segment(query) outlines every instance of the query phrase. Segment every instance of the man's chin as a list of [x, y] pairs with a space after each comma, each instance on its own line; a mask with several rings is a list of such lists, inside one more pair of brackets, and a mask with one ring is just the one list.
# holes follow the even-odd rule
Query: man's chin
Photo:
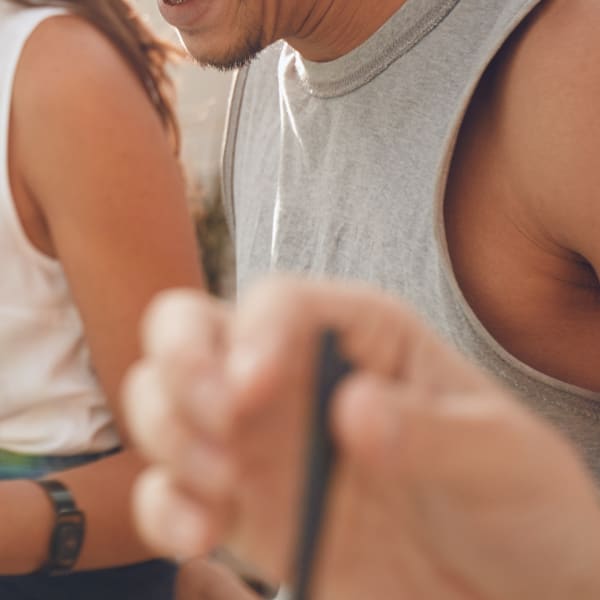
[[223, 72], [232, 71], [242, 68], [251, 63], [258, 53], [256, 53], [250, 56], [247, 56], [227, 59], [227, 60], [222, 59], [204, 58], [203, 59], [194, 57], [197, 63], [203, 67], [213, 68]]
[[188, 52], [195, 60], [199, 64], [204, 67], [214, 68], [221, 71], [229, 71], [241, 68], [249, 64], [259, 53], [263, 49], [261, 44], [248, 44], [241, 48], [236, 50], [228, 49], [222, 52], [216, 51], [215, 47], [208, 47], [205, 43], [199, 44], [198, 41], [191, 38], [182, 33], [181, 36], [183, 43]]

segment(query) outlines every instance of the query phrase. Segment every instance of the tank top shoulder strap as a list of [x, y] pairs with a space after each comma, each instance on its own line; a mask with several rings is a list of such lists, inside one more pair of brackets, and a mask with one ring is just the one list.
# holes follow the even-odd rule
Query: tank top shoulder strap
[[27, 8], [14, 5], [6, 0], [0, 0], [0, 229], [10, 236], [23, 252], [38, 263], [48, 267], [55, 267], [55, 262], [38, 251], [30, 242], [24, 232], [14, 204], [10, 181], [8, 165], [8, 148], [11, 108], [15, 75], [24, 46], [35, 29], [48, 18], [66, 13], [62, 8]]

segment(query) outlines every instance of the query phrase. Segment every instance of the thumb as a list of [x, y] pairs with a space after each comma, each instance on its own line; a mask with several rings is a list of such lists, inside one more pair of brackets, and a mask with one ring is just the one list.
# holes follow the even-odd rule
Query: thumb
[[183, 565], [179, 572], [176, 594], [177, 600], [259, 600], [259, 596], [250, 591], [248, 587], [233, 573], [226, 567], [213, 561], [194, 559]]

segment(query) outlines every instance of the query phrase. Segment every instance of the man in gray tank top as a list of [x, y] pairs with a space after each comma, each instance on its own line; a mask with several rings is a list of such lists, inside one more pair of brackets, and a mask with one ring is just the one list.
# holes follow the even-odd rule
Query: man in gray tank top
[[[296, 273], [317, 281], [311, 284], [283, 283], [259, 292], [232, 317], [196, 301], [197, 309], [165, 307], [151, 323], [152, 339], [169, 341], [170, 351], [150, 352], [146, 362], [162, 381], [160, 394], [145, 380], [132, 387], [132, 403], [153, 394], [170, 416], [154, 424], [200, 439], [211, 426], [196, 427], [179, 414], [198, 414], [208, 392], [189, 398], [181, 391], [195, 384], [188, 370], [164, 377], [165, 371], [202, 347], [205, 355], [226, 355], [239, 340], [221, 341], [239, 326], [261, 348], [257, 322], [264, 340], [355, 315], [342, 323], [347, 331], [362, 331], [363, 348], [373, 349], [358, 365], [390, 380], [369, 388], [375, 407], [379, 396], [439, 401], [444, 394], [474, 396], [477, 401], [447, 408], [462, 424], [419, 428], [407, 413], [390, 411], [387, 422], [413, 425], [422, 434], [407, 453], [428, 450], [416, 467], [427, 491], [406, 477], [406, 447], [388, 446], [397, 471], [371, 464], [379, 484], [353, 486], [366, 505], [378, 493], [389, 500], [382, 530], [376, 515], [371, 527], [390, 539], [378, 545], [350, 519], [347, 525], [372, 561], [389, 557], [399, 573], [368, 578], [347, 555], [353, 539], [332, 541], [343, 578], [325, 577], [326, 598], [403, 597], [479, 599], [600, 598], [600, 581], [595, 577], [600, 520], [592, 489], [600, 479], [600, 260], [597, 157], [600, 151], [600, 120], [597, 113], [600, 4], [567, 0], [277, 0], [182, 1], [181, 6], [163, 6], [165, 17], [179, 27], [187, 47], [202, 62], [222, 67], [241, 66], [233, 92], [224, 155], [224, 201], [236, 248], [238, 287], [242, 292], [267, 272]], [[469, 387], [461, 378], [479, 377], [449, 351], [439, 360], [437, 339], [416, 335], [406, 353], [388, 349], [402, 339], [399, 312], [407, 301], [440, 336], [497, 381]], [[269, 373], [303, 367], [309, 334], [279, 346]], [[165, 484], [151, 493], [203, 502], [200, 478], [171, 469], [170, 476], [189, 492]], [[157, 524], [166, 513], [155, 507], [146, 521], [152, 538], [173, 549]], [[378, 288], [378, 293], [327, 284], [325, 278], [360, 280]], [[144, 433], [139, 436], [151, 456], [176, 465], [177, 450], [150, 448]], [[289, 443], [266, 425], [245, 454], [274, 440]], [[220, 382], [211, 392], [232, 396], [219, 366], [210, 366]], [[277, 377], [281, 399], [299, 395], [291, 374], [286, 388]], [[245, 390], [244, 406], [258, 405], [262, 385]], [[189, 336], [195, 323], [211, 323], [211, 335]], [[186, 315], [186, 339], [174, 343], [173, 331]], [[410, 382], [416, 355], [429, 366]], [[391, 370], [380, 366], [399, 352], [405, 361]], [[513, 405], [499, 389], [506, 389], [534, 414]], [[270, 460], [262, 454], [264, 466], [284, 465], [280, 452]], [[463, 487], [453, 496], [448, 490], [459, 472]], [[279, 575], [286, 570], [263, 557], [263, 564]], [[375, 319], [388, 320], [370, 332], [365, 324]], [[257, 299], [270, 308], [269, 319], [257, 308]], [[282, 309], [282, 298], [303, 307]], [[263, 493], [262, 511], [275, 502]], [[555, 431], [564, 433], [575, 453], [565, 445]], [[437, 529], [419, 528], [431, 518]], [[411, 394], [396, 387], [409, 381]], [[419, 329], [408, 316], [405, 327]], [[481, 407], [493, 408], [481, 419]], [[255, 539], [246, 547], [264, 547]]]

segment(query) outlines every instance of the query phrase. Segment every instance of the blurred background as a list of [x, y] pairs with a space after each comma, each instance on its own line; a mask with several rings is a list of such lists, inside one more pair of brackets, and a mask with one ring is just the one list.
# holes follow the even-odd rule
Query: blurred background
[[[220, 187], [220, 155], [232, 74], [203, 68], [190, 59], [174, 68], [173, 76], [178, 92], [178, 112], [181, 124], [182, 142], [182, 159], [189, 183], [189, 200], [195, 219], [198, 237], [202, 251], [204, 266], [211, 290], [220, 296], [231, 296], [233, 292], [233, 254], [221, 208]], [[179, 44], [177, 32], [163, 21], [157, 9], [156, 0], [131, 0], [159, 35]]]
[[[202, 181], [209, 200], [218, 192], [218, 174], [221, 143], [230, 84], [232, 75], [214, 70], [201, 68], [190, 60], [176, 68], [174, 76], [178, 86], [179, 108], [183, 137], [183, 159], [190, 178]], [[152, 25], [162, 36], [178, 42], [176, 31], [165, 23], [161, 18], [156, 5], [156, 0], [133, 0], [133, 2]]]

